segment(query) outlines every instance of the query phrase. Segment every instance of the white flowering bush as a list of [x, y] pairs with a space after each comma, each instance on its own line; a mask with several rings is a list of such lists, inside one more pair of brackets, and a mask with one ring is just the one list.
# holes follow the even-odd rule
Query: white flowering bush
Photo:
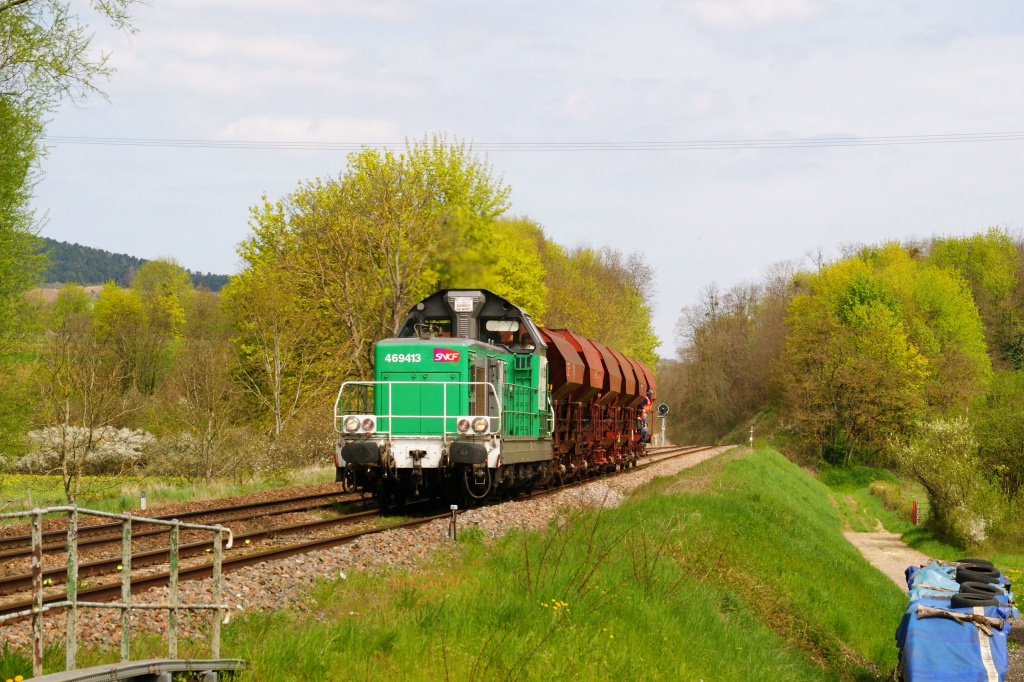
[[996, 491], [991, 481], [993, 472], [984, 466], [979, 455], [979, 448], [970, 421], [962, 416], [950, 419], [936, 419], [924, 424], [916, 437], [908, 443], [896, 445], [893, 449], [902, 470], [925, 487], [930, 501], [932, 518], [928, 520], [941, 534], [956, 542], [971, 545], [984, 541], [989, 527], [998, 520], [999, 508]]
[[64, 461], [74, 462], [84, 474], [116, 474], [139, 470], [144, 466], [156, 443], [156, 438], [148, 432], [138, 429], [103, 427], [91, 430], [80, 426], [50, 426], [28, 433], [30, 452], [16, 462], [14, 469], [26, 473], [46, 474], [60, 470]]

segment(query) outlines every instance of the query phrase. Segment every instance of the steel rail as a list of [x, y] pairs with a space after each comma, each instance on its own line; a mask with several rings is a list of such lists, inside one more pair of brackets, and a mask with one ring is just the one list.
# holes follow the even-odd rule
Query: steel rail
[[[286, 558], [347, 543], [358, 538], [400, 528], [412, 527], [451, 517], [450, 511], [371, 529], [367, 529], [245, 554], [223, 559], [222, 568], [225, 573], [257, 564]], [[531, 494], [530, 498], [543, 496], [598, 480], [608, 476], [624, 474], [682, 456], [709, 449], [716, 446], [678, 446], [647, 455], [661, 457], [656, 461], [647, 462], [643, 465], [573, 482]], [[379, 514], [379, 509], [343, 517], [267, 530], [252, 534], [235, 536], [235, 547], [239, 547], [238, 542], [257, 535], [267, 536], [288, 531], [309, 530], [343, 523], [355, 517]], [[78, 594], [96, 601], [120, 598], [122, 587], [120, 582], [80, 588]], [[132, 580], [131, 590], [132, 594], [167, 585], [171, 576], [168, 571]], [[191, 568], [178, 568], [178, 579], [184, 581], [201, 580], [212, 576], [213, 565], [205, 563]], [[0, 616], [16, 613], [31, 608], [34, 601], [27, 600], [0, 605]], [[198, 554], [204, 552], [209, 543], [194, 543], [178, 548]], [[135, 556], [167, 554], [169, 550], [165, 548], [133, 556], [131, 565], [136, 566]], [[62, 595], [44, 598], [44, 604], [60, 602]], [[102, 560], [81, 565], [84, 566], [112, 562], [116, 565], [120, 560]], [[20, 581], [25, 576], [16, 576]], [[460, 514], [468, 510], [458, 510]]]
[[[149, 523], [148, 518], [155, 521], [192, 518], [235, 511], [246, 511], [328, 497], [352, 496], [357, 494], [349, 492], [338, 492], [334, 493], [315, 493], [282, 500], [256, 502], [224, 506], [208, 509], [146, 517], [147, 521], [135, 525], [145, 525]], [[79, 533], [91, 533], [102, 530], [118, 530], [116, 541], [120, 541], [120, 523], [102, 523], [80, 527]], [[0, 537], [0, 548], [18, 544], [31, 544], [31, 534]], [[335, 499], [332, 503], [324, 503], [286, 510], [280, 513], [297, 512], [320, 508], [340, 501]], [[43, 532], [43, 538], [66, 538], [66, 528]], [[0, 559], [29, 555], [30, 551], [19, 553], [15, 550], [0, 551]], [[60, 544], [44, 545], [43, 552], [49, 552], [65, 548], [64, 542]], [[143, 537], [167, 532], [164, 529], [133, 534], [133, 537]], [[260, 514], [249, 517], [226, 519], [231, 521], [246, 520], [253, 518], [259, 518]], [[87, 542], [80, 542], [80, 546], [88, 546]], [[353, 502], [359, 498], [353, 497]]]

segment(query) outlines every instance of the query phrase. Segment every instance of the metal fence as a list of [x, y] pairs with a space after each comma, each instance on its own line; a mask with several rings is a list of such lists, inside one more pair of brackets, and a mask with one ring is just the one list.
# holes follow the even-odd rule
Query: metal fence
[[[185, 523], [84, 509], [74, 506], [59, 506], [20, 512], [0, 514], [0, 519], [31, 518], [31, 535], [32, 553], [31, 561], [33, 606], [27, 610], [0, 616], [0, 623], [31, 617], [33, 636], [33, 676], [41, 676], [43, 663], [43, 616], [47, 611], [66, 609], [66, 671], [76, 668], [78, 609], [83, 608], [116, 609], [121, 610], [121, 661], [129, 661], [131, 640], [130, 615], [132, 610], [165, 610], [169, 612], [167, 630], [168, 658], [177, 658], [178, 619], [180, 610], [211, 610], [211, 646], [213, 658], [219, 658], [221, 612], [228, 610], [222, 599], [222, 563], [225, 532], [228, 550], [233, 546], [232, 531], [227, 527]], [[122, 525], [121, 602], [91, 602], [78, 600], [78, 525], [79, 515], [120, 520]], [[169, 526], [169, 598], [166, 604], [133, 603], [131, 597], [131, 564], [132, 554], [131, 535], [133, 522]], [[180, 603], [178, 590], [179, 538], [181, 529], [206, 530], [213, 534], [212, 596], [210, 603]], [[66, 598], [58, 601], [47, 601], [44, 596], [42, 522], [44, 516], [56, 513], [67, 513], [67, 567]]]

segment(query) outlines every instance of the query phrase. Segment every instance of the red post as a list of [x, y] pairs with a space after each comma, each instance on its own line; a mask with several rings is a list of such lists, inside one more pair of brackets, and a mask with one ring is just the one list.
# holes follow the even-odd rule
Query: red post
[[915, 499], [912, 503], [912, 523], [914, 526], [918, 525], [918, 507], [917, 502]]

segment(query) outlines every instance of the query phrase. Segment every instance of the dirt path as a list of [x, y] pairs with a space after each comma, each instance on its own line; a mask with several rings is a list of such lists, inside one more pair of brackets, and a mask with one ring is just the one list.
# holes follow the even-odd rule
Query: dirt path
[[903, 544], [900, 534], [885, 532], [858, 532], [846, 531], [843, 536], [855, 546], [870, 563], [893, 580], [902, 591], [908, 590], [904, 572], [908, 566], [929, 562], [932, 558]]
[[[905, 545], [898, 534], [881, 531], [864, 533], [845, 531], [843, 536], [855, 546], [870, 563], [890, 578], [903, 590], [907, 589], [904, 570], [909, 566], [922, 564], [933, 558]], [[1005, 682], [1024, 682], [1024, 619], [1012, 621], [1012, 628], [1008, 638], [1010, 642], [1008, 649], [1009, 661], [1009, 671]]]

